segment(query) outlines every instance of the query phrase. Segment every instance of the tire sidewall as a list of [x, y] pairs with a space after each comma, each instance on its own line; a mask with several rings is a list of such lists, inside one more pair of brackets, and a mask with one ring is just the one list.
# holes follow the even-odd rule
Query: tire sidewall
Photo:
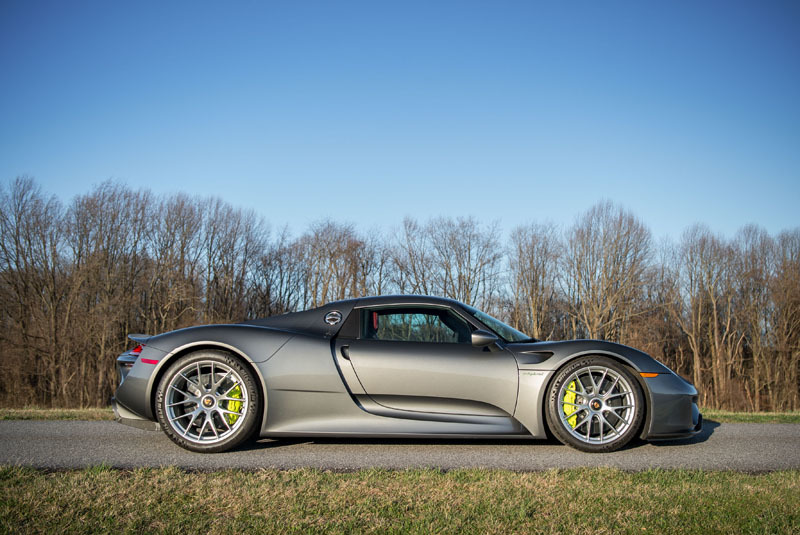
[[[607, 357], [591, 355], [574, 359], [557, 371], [547, 393], [546, 417], [549, 430], [560, 442], [582, 451], [595, 453], [610, 452], [622, 448], [637, 436], [641, 428], [645, 413], [644, 396], [639, 382], [631, 371], [627, 367], [612, 359]], [[633, 420], [627, 430], [615, 440], [605, 444], [592, 444], [581, 441], [575, 437], [565, 428], [560, 416], [561, 406], [559, 394], [563, 385], [573, 372], [589, 366], [602, 366], [613, 370], [625, 378], [631, 386], [635, 402]]]
[[[225, 451], [235, 447], [250, 437], [255, 431], [260, 411], [261, 401], [260, 391], [253, 373], [237, 358], [226, 352], [218, 350], [200, 350], [180, 357], [173, 363], [169, 367], [161, 378], [156, 392], [155, 403], [156, 415], [162, 429], [171, 440], [181, 447], [191, 451], [203, 453], [213, 453]], [[169, 423], [166, 410], [166, 389], [179, 370], [193, 363], [202, 361], [207, 362], [212, 360], [233, 368], [241, 378], [248, 393], [248, 403], [243, 422], [233, 434], [222, 441], [206, 445], [200, 444], [187, 440], [177, 433]]]

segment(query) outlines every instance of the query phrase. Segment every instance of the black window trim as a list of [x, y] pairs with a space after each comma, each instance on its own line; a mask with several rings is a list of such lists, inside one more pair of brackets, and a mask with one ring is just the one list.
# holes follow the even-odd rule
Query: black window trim
[[486, 328], [476, 324], [474, 319], [472, 319], [451, 306], [426, 303], [403, 303], [397, 304], [370, 305], [354, 307], [351, 314], [357, 314], [357, 336], [355, 340], [384, 343], [397, 343], [451, 345], [470, 345], [469, 342], [432, 342], [405, 340], [392, 340], [372, 339], [362, 338], [361, 312], [365, 310], [408, 309], [427, 309], [442, 310], [450, 312], [465, 322], [472, 331]]

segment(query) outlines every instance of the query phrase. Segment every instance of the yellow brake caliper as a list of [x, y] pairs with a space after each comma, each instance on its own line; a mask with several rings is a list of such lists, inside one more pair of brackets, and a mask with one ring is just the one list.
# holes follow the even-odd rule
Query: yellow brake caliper
[[[241, 408], [244, 402], [240, 401], [230, 401], [230, 399], [227, 403], [227, 410], [234, 412], [238, 412]], [[237, 386], [229, 392], [228, 397], [242, 399], [242, 393], [239, 385], [235, 385]], [[237, 414], [226, 414], [225, 417], [229, 424], [232, 425], [237, 421], [240, 416]]]
[[[576, 385], [574, 379], [567, 387], [568, 390], [565, 394], [563, 400], [563, 410], [566, 416], [568, 416], [567, 422], [574, 429], [577, 422], [577, 415], [572, 415], [577, 411], [577, 407], [569, 404], [575, 403], [576, 398], [576, 394], [574, 393]], [[572, 389], [572, 392], [568, 391]]]

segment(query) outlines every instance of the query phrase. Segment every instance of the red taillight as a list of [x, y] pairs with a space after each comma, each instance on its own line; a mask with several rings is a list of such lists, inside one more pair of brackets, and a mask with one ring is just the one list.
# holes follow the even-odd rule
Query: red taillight
[[143, 349], [143, 345], [140, 344], [130, 351], [130, 354], [138, 357], [141, 353]]

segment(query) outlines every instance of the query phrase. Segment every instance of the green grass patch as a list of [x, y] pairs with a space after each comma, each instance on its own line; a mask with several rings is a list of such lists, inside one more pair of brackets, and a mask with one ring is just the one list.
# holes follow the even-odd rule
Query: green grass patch
[[175, 468], [118, 470], [102, 466], [79, 471], [50, 472], [18, 467], [0, 467], [0, 533], [142, 533], [406, 533], [477, 534], [526, 533], [615, 534], [636, 533], [800, 533], [800, 472], [795, 470], [758, 474], [731, 472], [677, 471], [658, 470], [632, 473], [606, 468], [521, 473], [473, 469], [444, 472], [433, 470], [370, 470], [342, 473], [305, 469], [192, 473]]
[[113, 420], [114, 416], [111, 408], [62, 409], [45, 408], [35, 407], [26, 407], [24, 408], [0, 408], [0, 420]]
[[722, 423], [800, 423], [800, 411], [786, 412], [737, 412], [708, 409], [701, 409], [704, 419], [711, 420]]

